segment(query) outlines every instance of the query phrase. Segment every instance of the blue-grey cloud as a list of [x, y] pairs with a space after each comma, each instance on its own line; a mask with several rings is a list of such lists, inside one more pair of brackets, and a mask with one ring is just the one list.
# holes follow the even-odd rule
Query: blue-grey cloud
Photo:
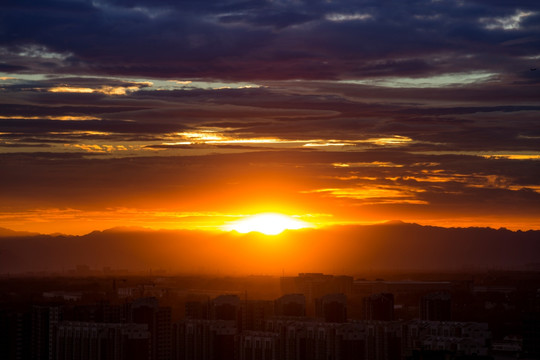
[[527, 68], [527, 57], [536, 55], [540, 40], [538, 21], [540, 5], [529, 1], [502, 1], [495, 3], [481, 1], [457, 2], [420, 0], [412, 2], [334, 1], [210, 1], [200, 2], [104, 1], [11, 1], [2, 5], [0, 43], [7, 66], [22, 66], [27, 71], [48, 69], [53, 72], [66, 73], [169, 77], [239, 79], [334, 78], [359, 78], [375, 76], [419, 75], [453, 72], [486, 70], [520, 78], [518, 69]]

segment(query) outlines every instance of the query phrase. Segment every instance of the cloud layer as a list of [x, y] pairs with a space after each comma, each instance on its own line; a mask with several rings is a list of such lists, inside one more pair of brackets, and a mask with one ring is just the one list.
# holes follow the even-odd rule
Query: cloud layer
[[540, 6], [530, 1], [439, 1], [423, 0], [405, 3], [397, 1], [306, 1], [292, 0], [270, 1], [117, 1], [45, 1], [37, 3], [30, 1], [10, 1], [3, 6], [2, 17], [3, 30], [0, 36], [4, 71], [23, 70], [34, 72], [76, 73], [154, 77], [205, 78], [244, 80], [263, 79], [360, 79], [383, 76], [419, 76], [478, 71], [500, 74], [529, 82], [527, 70], [538, 61]]

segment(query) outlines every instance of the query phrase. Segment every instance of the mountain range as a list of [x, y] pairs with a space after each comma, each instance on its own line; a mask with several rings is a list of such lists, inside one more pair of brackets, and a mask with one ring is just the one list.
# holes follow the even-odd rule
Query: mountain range
[[153, 230], [138, 228], [118, 228], [92, 232], [83, 236], [35, 234], [0, 228], [0, 274], [48, 271], [61, 272], [83, 264], [93, 269], [127, 269], [131, 271], [147, 271], [151, 269], [162, 269], [174, 273], [269, 274], [304, 272], [324, 272], [358, 274], [370, 270], [392, 270], [411, 269], [429, 271], [456, 271], [466, 269], [524, 269], [540, 262], [540, 231], [511, 231], [506, 229], [478, 228], [446, 228], [396, 222], [376, 225], [356, 225], [287, 231], [278, 236], [265, 236], [258, 233], [240, 234], [233, 232], [213, 232], [189, 230]]

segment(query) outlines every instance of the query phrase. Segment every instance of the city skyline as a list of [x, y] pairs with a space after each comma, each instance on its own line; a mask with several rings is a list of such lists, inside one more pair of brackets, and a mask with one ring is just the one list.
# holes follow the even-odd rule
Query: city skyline
[[[0, 227], [21, 231], [82, 235], [109, 228], [139, 226], [153, 229], [230, 230], [232, 223], [260, 213], [275, 213], [316, 228], [344, 225], [378, 224], [395, 220], [439, 227], [503, 227], [513, 230], [540, 230], [540, 133], [539, 120], [540, 4], [530, 1], [418, 1], [414, 2], [332, 1], [146, 1], [9, 1], [1, 5], [0, 58], [0, 188]], [[283, 229], [296, 226], [286, 222]]]
[[[91, 359], [202, 360], [206, 359], [271, 360], [281, 359], [290, 360], [331, 358], [336, 360], [357, 359], [462, 359], [504, 360], [538, 358], [538, 272], [490, 271], [481, 273], [411, 274], [401, 273], [385, 274], [391, 278], [356, 279], [352, 276], [317, 273], [301, 273], [290, 276], [167, 276], [159, 275], [115, 276], [39, 277], [22, 277], [15, 281], [6, 276], [1, 278], [3, 292], [0, 308], [0, 354], [6, 359], [80, 359], [82, 354]], [[20, 303], [6, 302], [5, 299], [17, 299]]]

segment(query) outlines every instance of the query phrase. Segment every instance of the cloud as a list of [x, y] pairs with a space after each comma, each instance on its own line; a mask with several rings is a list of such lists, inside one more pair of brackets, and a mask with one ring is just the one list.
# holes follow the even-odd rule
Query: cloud
[[[531, 219], [540, 215], [540, 194], [537, 190], [540, 185], [537, 174], [538, 160], [488, 159], [476, 156], [438, 155], [421, 155], [397, 151], [337, 152], [260, 151], [251, 153], [241, 148], [238, 153], [208, 154], [204, 156], [177, 156], [127, 157], [100, 159], [50, 153], [14, 154], [3, 154], [1, 158], [6, 175], [0, 179], [0, 186], [11, 190], [4, 198], [3, 206], [9, 208], [46, 207], [100, 209], [129, 204], [134, 208], [159, 208], [169, 212], [187, 208], [191, 211], [215, 211], [234, 214], [239, 209], [273, 204], [282, 208], [287, 204], [303, 207], [309, 206], [315, 212], [333, 213], [337, 218], [383, 220], [396, 214], [429, 220], [450, 218], [459, 213], [461, 217], [488, 216], [506, 216], [508, 225], [513, 218]], [[334, 166], [341, 161], [352, 164], [374, 163], [374, 166]], [[103, 152], [121, 150], [99, 146], [87, 150]], [[394, 165], [380, 167], [379, 162]]]
[[[478, 151], [480, 155], [489, 152], [529, 151], [532, 156], [537, 149], [535, 136], [540, 136], [536, 118], [539, 107], [535, 105], [533, 91], [512, 85], [491, 87], [480, 92], [472, 85], [434, 90], [430, 89], [391, 88], [343, 83], [315, 82], [267, 83], [264, 88], [222, 89], [157, 90], [149, 86], [147, 81], [128, 81], [119, 79], [74, 77], [51, 77], [41, 80], [22, 80], [3, 86], [4, 104], [0, 110], [0, 137], [15, 141], [27, 138], [30, 134], [46, 143], [77, 140], [84, 144], [94, 142], [97, 133], [105, 141], [97, 146], [111, 145], [111, 141], [120, 141], [118, 145], [155, 148], [186, 142], [215, 146], [263, 143], [278, 149], [310, 147], [319, 149], [345, 147], [350, 151], [392, 147], [399, 147], [407, 151]], [[108, 87], [126, 89], [138, 87], [137, 91], [118, 96], [110, 96], [96, 92]], [[89, 89], [87, 93], [53, 92], [35, 90], [56, 88], [62, 83], [66, 89]], [[209, 134], [210, 130], [215, 138], [187, 138], [184, 134]]]
[[498, 30], [500, 29], [509, 31], [514, 30], [519, 30], [524, 19], [532, 15], [535, 15], [535, 13], [530, 11], [524, 11], [518, 10], [515, 14], [504, 17], [486, 18], [480, 18], [479, 21], [484, 25], [486, 29], [491, 30]]
[[[143, 76], [147, 77], [206, 78], [243, 80], [264, 79], [358, 79], [368, 76], [432, 75], [436, 74], [478, 71], [511, 73], [509, 68], [503, 70], [499, 65], [485, 61], [488, 56], [497, 56], [499, 64], [520, 66], [522, 56], [535, 54], [539, 40], [534, 20], [539, 12], [539, 6], [529, 2], [506, 2], [494, 5], [479, 0], [465, 3], [421, 1], [411, 4], [357, 2], [342, 0], [333, 2], [317, 1], [249, 2], [223, 1], [196, 3], [99, 1], [91, 2], [45, 2], [3, 5], [3, 22], [5, 30], [0, 38], [7, 67], [20, 64], [9, 71], [28, 69], [66, 73]], [[501, 48], [498, 44], [511, 42], [515, 37], [537, 39], [521, 45], [519, 54]], [[516, 29], [517, 34], [494, 30]], [[467, 56], [467, 61], [454, 61]]]

